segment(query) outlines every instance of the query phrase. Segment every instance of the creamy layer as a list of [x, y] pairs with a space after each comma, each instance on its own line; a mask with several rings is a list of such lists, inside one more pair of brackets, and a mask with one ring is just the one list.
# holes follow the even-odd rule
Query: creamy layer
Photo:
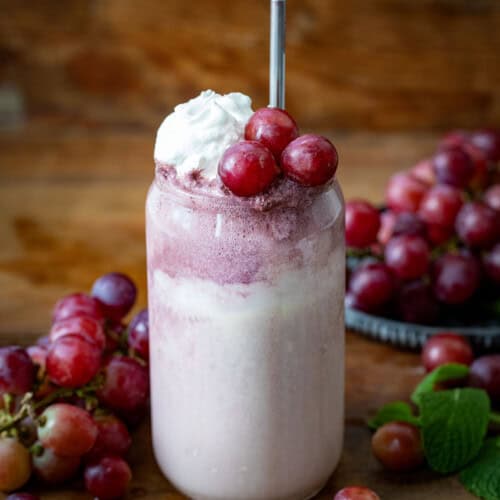
[[216, 179], [219, 160], [228, 147], [243, 139], [245, 126], [253, 112], [251, 106], [251, 99], [246, 95], [239, 93], [220, 95], [211, 90], [205, 90], [197, 97], [175, 107], [174, 112], [167, 116], [159, 128], [157, 134], [154, 154], [155, 160], [172, 166], [176, 171], [179, 177], [191, 176], [195, 174], [209, 181]]

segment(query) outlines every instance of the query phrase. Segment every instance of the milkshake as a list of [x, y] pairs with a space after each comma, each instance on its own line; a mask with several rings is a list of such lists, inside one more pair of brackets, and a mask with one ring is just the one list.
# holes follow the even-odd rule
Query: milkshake
[[334, 179], [310, 185], [292, 176], [294, 151], [290, 150], [290, 168], [283, 153], [266, 148], [266, 161], [277, 168], [271, 176], [253, 177], [252, 186], [267, 184], [260, 193], [238, 195], [227, 174], [228, 152], [243, 140], [253, 113], [249, 97], [236, 93], [221, 96], [208, 90], [195, 99], [177, 107], [159, 128], [155, 149], [156, 174], [146, 202], [148, 278], [150, 322], [153, 444], [158, 464], [172, 484], [191, 498], [213, 500], [304, 500], [319, 492], [335, 468], [342, 450], [344, 381], [344, 337], [343, 312], [345, 268], [343, 198]]

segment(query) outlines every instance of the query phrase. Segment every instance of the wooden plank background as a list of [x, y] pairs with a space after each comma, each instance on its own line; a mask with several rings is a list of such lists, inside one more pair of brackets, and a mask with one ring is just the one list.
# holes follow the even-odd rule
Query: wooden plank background
[[[0, 116], [22, 109], [27, 117], [49, 119], [58, 123], [153, 129], [172, 106], [210, 86], [223, 92], [237, 89], [252, 95], [258, 107], [267, 103], [268, 57], [268, 0], [36, 0], [0, 0]], [[288, 0], [288, 107], [305, 128], [390, 129], [437, 129], [500, 124], [500, 0]]]

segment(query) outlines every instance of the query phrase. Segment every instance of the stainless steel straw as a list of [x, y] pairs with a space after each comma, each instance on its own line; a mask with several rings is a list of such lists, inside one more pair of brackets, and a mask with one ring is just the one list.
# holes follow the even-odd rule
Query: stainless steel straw
[[271, 107], [285, 108], [285, 70], [286, 58], [285, 54], [286, 36], [286, 0], [271, 0], [271, 14], [270, 37], [270, 73], [269, 102]]

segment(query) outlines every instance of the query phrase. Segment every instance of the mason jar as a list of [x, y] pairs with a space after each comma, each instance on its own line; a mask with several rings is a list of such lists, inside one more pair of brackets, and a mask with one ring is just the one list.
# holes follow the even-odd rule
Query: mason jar
[[301, 500], [312, 497], [321, 489], [337, 465], [342, 450], [344, 406], [344, 325], [343, 318], [345, 263], [344, 234], [344, 206], [341, 191], [335, 181], [318, 188], [307, 188], [283, 179], [267, 194], [250, 198], [240, 198], [216, 189], [203, 189], [194, 178], [191, 185], [181, 185], [170, 168], [157, 163], [155, 179], [149, 191], [146, 204], [153, 445], [158, 464], [173, 485], [191, 498], [211, 500]]

